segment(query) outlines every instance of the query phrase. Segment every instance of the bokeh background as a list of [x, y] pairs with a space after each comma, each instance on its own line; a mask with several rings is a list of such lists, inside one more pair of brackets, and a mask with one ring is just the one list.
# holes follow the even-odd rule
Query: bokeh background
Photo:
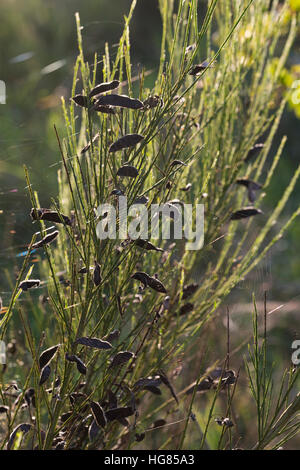
[[[61, 115], [60, 96], [69, 99], [74, 64], [77, 54], [75, 12], [80, 13], [86, 58], [92, 65], [95, 51], [101, 58], [106, 42], [110, 43], [112, 54], [122, 30], [124, 16], [129, 10], [131, 0], [0, 0], [0, 77], [7, 85], [7, 104], [0, 106], [0, 290], [4, 305], [9, 300], [11, 285], [20, 264], [20, 255], [31, 238], [33, 230], [28, 214], [31, 206], [26, 189], [23, 165], [27, 165], [30, 171], [33, 188], [38, 191], [42, 207], [48, 207], [51, 198], [57, 195], [57, 173], [60, 157], [53, 129], [54, 122], [60, 130], [61, 136], [65, 134]], [[274, 358], [288, 365], [291, 354], [291, 342], [300, 336], [300, 222], [298, 218], [290, 230], [251, 274], [241, 282], [228, 299], [236, 345], [243, 337], [246, 329], [250, 327], [251, 297], [254, 291], [261, 310], [264, 290], [268, 291], [268, 310], [275, 310], [269, 317], [269, 326]], [[147, 79], [150, 85], [159, 61], [161, 32], [161, 21], [156, 0], [139, 0], [131, 26], [131, 37], [133, 65], [143, 64], [150, 73]], [[288, 139], [280, 164], [264, 202], [266, 211], [271, 211], [300, 162], [300, 122], [294, 109], [287, 107], [274, 143], [275, 150], [284, 134]], [[298, 184], [282, 218], [277, 223], [281, 226], [300, 204], [300, 188]], [[300, 34], [288, 59], [287, 70], [300, 64]], [[218, 320], [212, 327], [212, 338], [216, 338], [219, 330]], [[200, 9], [206, 3], [199, 1]], [[212, 350], [216, 343], [212, 340]]]

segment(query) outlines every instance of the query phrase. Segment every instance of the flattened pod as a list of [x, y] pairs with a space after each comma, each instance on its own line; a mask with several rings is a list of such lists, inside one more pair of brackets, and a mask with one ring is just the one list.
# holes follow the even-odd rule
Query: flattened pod
[[246, 207], [234, 212], [230, 217], [231, 220], [238, 220], [250, 217], [258, 214], [262, 214], [262, 211], [253, 207]]
[[32, 245], [32, 249], [35, 249], [43, 246], [50, 243], [56, 239], [59, 233], [58, 231], [55, 231], [47, 235], [41, 240], [38, 242]]
[[138, 169], [133, 166], [129, 165], [125, 165], [121, 167], [120, 167], [118, 171], [117, 172], [117, 176], [123, 176], [135, 178], [139, 174]]
[[95, 261], [95, 266], [93, 274], [93, 279], [95, 286], [99, 286], [102, 280], [101, 271], [100, 265]]
[[7, 444], [7, 450], [9, 450], [11, 449], [13, 445], [18, 432], [22, 432], [24, 434], [28, 433], [32, 426], [30, 425], [32, 424], [25, 423], [21, 423], [23, 424], [19, 424], [12, 432], [9, 437], [9, 440]]
[[152, 393], [156, 395], [161, 395], [162, 393], [160, 389], [158, 387], [149, 385], [144, 387], [144, 390], [150, 391]]
[[120, 83], [118, 80], [114, 80], [110, 82], [105, 82], [97, 85], [91, 90], [89, 96], [90, 98], [99, 94], [102, 93], [112, 90], [113, 90], [119, 87]]
[[39, 358], [39, 365], [40, 369], [42, 369], [51, 362], [51, 361], [55, 355], [60, 345], [56, 345], [52, 347], [51, 347], [46, 350], [42, 352]]
[[119, 139], [115, 142], [109, 147], [109, 151], [110, 153], [118, 151], [123, 149], [132, 147], [136, 145], [144, 139], [145, 138], [141, 135], [137, 134], [127, 134]]
[[107, 105], [127, 108], [132, 109], [139, 109], [144, 107], [143, 103], [140, 100], [131, 98], [125, 95], [110, 94], [108, 95], [100, 96], [97, 101], [95, 105]]
[[30, 214], [32, 219], [35, 220], [44, 220], [53, 222], [58, 223], [66, 223], [66, 225], [71, 225], [71, 221], [70, 218], [62, 214], [59, 215], [57, 211], [53, 211], [49, 209], [42, 208], [36, 209], [32, 208]]
[[96, 103], [93, 107], [92, 109], [97, 112], [100, 112], [106, 114], [115, 114], [115, 111], [112, 106], [104, 105], [100, 105]]
[[91, 410], [94, 418], [98, 426], [102, 427], [103, 428], [106, 426], [107, 422], [107, 420], [104, 412], [102, 408], [98, 402], [91, 401]]
[[70, 362], [75, 362], [78, 370], [81, 374], [86, 375], [87, 368], [86, 367], [82, 360], [77, 356], [76, 355], [72, 355], [66, 354], [66, 360], [68, 360]]
[[23, 281], [19, 284], [19, 288], [20, 288], [24, 291], [26, 291], [34, 287], [38, 287], [40, 284], [40, 280], [36, 279], [28, 279]]
[[260, 190], [262, 187], [262, 185], [253, 181], [249, 180], [245, 178], [241, 178], [236, 181], [236, 183], [242, 185], [246, 187], [248, 191], [248, 198], [251, 203], [253, 203], [254, 202], [256, 198], [255, 195], [255, 191]]
[[134, 357], [134, 353], [133, 353], [129, 351], [121, 351], [114, 356], [112, 361], [110, 367], [119, 366], [124, 364]]
[[163, 284], [157, 279], [153, 277], [149, 277], [148, 280], [148, 286], [153, 289], [157, 291], [158, 292], [163, 293], [167, 293], [167, 291]]
[[200, 64], [194, 66], [190, 69], [189, 74], [190, 75], [196, 75], [200, 73], [208, 68], [212, 68], [212, 65], [209, 65], [209, 61], [206, 60]]
[[105, 412], [106, 416], [108, 422], [119, 419], [128, 417], [133, 415], [134, 413], [134, 409], [131, 407], [121, 407], [117, 408], [111, 409]]
[[151, 250], [161, 252], [165, 251], [162, 249], [157, 247], [150, 242], [149, 242], [146, 240], [141, 239], [137, 239], [136, 241], [135, 239], [135, 245], [146, 250]]
[[131, 277], [131, 278], [139, 281], [143, 284], [144, 288], [146, 288], [148, 284], [149, 276], [147, 273], [143, 272], [135, 272]]
[[40, 386], [44, 384], [48, 379], [51, 373], [51, 369], [49, 365], [46, 365], [42, 370], [40, 375], [40, 379], [39, 384]]
[[89, 105], [89, 101], [87, 97], [83, 95], [79, 94], [72, 97], [72, 100], [78, 105], [82, 107], [86, 107], [86, 109]]
[[246, 164], [247, 163], [253, 158], [257, 156], [264, 147], [264, 144], [262, 143], [258, 143], [253, 146], [248, 153], [245, 159]]
[[86, 346], [97, 349], [107, 350], [112, 348], [112, 346], [108, 341], [104, 341], [97, 338], [93, 338], [83, 337], [82, 338], [78, 338], [75, 342], [76, 344], [80, 344]]

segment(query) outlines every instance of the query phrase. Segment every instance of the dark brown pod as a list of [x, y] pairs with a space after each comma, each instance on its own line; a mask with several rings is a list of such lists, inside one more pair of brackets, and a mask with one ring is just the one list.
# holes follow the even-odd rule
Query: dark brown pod
[[104, 341], [97, 338], [81, 337], [83, 338], [78, 338], [75, 342], [76, 344], [80, 344], [86, 346], [97, 349], [106, 350], [110, 349], [113, 347], [112, 346], [108, 341]]
[[68, 362], [72, 362], [76, 363], [76, 365], [78, 370], [81, 374], [86, 375], [87, 369], [85, 365], [81, 359], [77, 356], [76, 355], [72, 355], [66, 354], [66, 360], [70, 361]]
[[72, 97], [72, 100], [78, 105], [82, 107], [88, 108], [89, 104], [89, 98], [83, 95], [79, 94]]
[[230, 217], [231, 220], [238, 220], [246, 218], [260, 214], [262, 214], [262, 211], [253, 207], [246, 207], [234, 212]]
[[100, 429], [98, 425], [94, 419], [89, 427], [88, 434], [89, 439], [91, 442], [95, 440], [98, 434]]
[[105, 92], [113, 90], [119, 87], [120, 83], [118, 80], [114, 80], [110, 82], [105, 82], [97, 85], [90, 91], [89, 96], [90, 98], [94, 96], [98, 95]]
[[53, 222], [58, 223], [65, 223], [65, 224], [70, 226], [71, 222], [70, 218], [62, 214], [59, 215], [57, 211], [53, 211], [49, 209], [41, 208], [36, 209], [32, 208], [30, 214], [32, 219], [35, 220], [44, 220]]
[[42, 370], [40, 376], [39, 384], [40, 386], [44, 384], [48, 379], [51, 373], [51, 369], [49, 365], [46, 365]]
[[262, 143], [257, 143], [259, 144], [255, 144], [249, 151], [245, 159], [246, 164], [247, 163], [252, 159], [258, 156], [258, 155], [264, 147], [264, 144]]
[[161, 97], [157, 95], [153, 95], [155, 96], [149, 96], [143, 103], [145, 109], [151, 109], [157, 107], [160, 103], [161, 107], [163, 105], [163, 101]]
[[173, 160], [170, 165], [171, 167], [179, 165], [187, 166], [188, 165], [183, 162], [184, 161], [177, 160]]
[[13, 446], [16, 436], [19, 433], [17, 432], [21, 432], [24, 434], [28, 433], [32, 426], [31, 424], [25, 423], [21, 423], [23, 424], [19, 424], [12, 432], [9, 437], [9, 439], [7, 445], [7, 450], [10, 450]]
[[95, 104], [100, 105], [120, 107], [132, 109], [140, 109], [144, 107], [143, 103], [140, 100], [131, 98], [125, 95], [109, 94], [108, 95], [100, 96], [97, 100]]
[[99, 286], [102, 280], [101, 272], [101, 268], [99, 264], [95, 261], [95, 266], [93, 274], [93, 279], [95, 286]]
[[109, 151], [110, 153], [122, 150], [123, 149], [132, 147], [136, 145], [144, 139], [145, 138], [141, 135], [137, 134], [127, 134], [119, 139], [115, 142], [109, 147]]
[[4, 405], [0, 405], [0, 414], [7, 413], [9, 411], [9, 407]]
[[154, 394], [157, 395], [161, 395], [161, 390], [157, 387], [149, 385], [143, 388], [144, 390], [149, 391]]
[[139, 442], [143, 441], [146, 435], [145, 433], [136, 433], [135, 436], [136, 441]]
[[133, 204], [147, 204], [149, 202], [149, 198], [145, 196], [138, 196], [133, 202]]
[[104, 412], [102, 408], [98, 402], [96, 402], [92, 401], [90, 405], [91, 405], [91, 409], [94, 419], [96, 422], [98, 426], [103, 428], [106, 426], [107, 422], [107, 420]]
[[242, 185], [246, 187], [248, 191], [248, 198], [251, 203], [253, 203], [255, 200], [255, 191], [260, 190], [262, 187], [262, 185], [246, 178], [241, 178], [236, 181], [237, 184]]
[[173, 387], [165, 373], [164, 373], [161, 371], [159, 375], [161, 380], [163, 383], [170, 391], [177, 404], [179, 403], [178, 399]]
[[60, 345], [56, 345], [52, 347], [51, 347], [46, 350], [42, 352], [39, 358], [39, 365], [40, 369], [42, 369], [51, 362], [51, 361], [54, 357]]
[[34, 287], [38, 287], [40, 284], [40, 280], [36, 279], [28, 279], [23, 281], [19, 284], [19, 288], [20, 288], [24, 291], [26, 291]]
[[140, 239], [138, 239], [134, 241], [135, 245], [148, 251], [154, 250], [153, 251], [163, 252], [164, 250], [155, 246], [151, 243], [146, 240]]
[[104, 105], [99, 105], [97, 102], [93, 107], [92, 109], [97, 112], [114, 115], [115, 113], [115, 111], [113, 107], [112, 106]]
[[118, 407], [120, 408], [111, 409], [105, 412], [106, 418], [108, 422], [110, 422], [114, 420], [123, 419], [121, 418], [126, 418], [133, 415], [134, 413], [134, 409], [131, 407]]
[[140, 281], [143, 285], [144, 290], [148, 285], [148, 283], [149, 275], [147, 273], [143, 272], [135, 272], [130, 278]]
[[149, 277], [148, 280], [148, 286], [158, 292], [163, 293], [167, 293], [167, 291], [163, 284], [159, 280], [154, 277]]
[[32, 245], [32, 249], [36, 249], [43, 246], [48, 244], [54, 241], [57, 237], [59, 233], [58, 231], [55, 231], [51, 233], [46, 235], [43, 239], [36, 243]]
[[153, 424], [153, 428], [156, 428], [164, 426], [166, 423], [167, 422], [163, 419], [157, 419]]
[[188, 285], [185, 285], [183, 289], [182, 300], [184, 300], [191, 296], [195, 293], [199, 286], [199, 285], [195, 283], [192, 283]]
[[134, 357], [134, 353], [129, 351], [122, 351], [118, 353], [113, 357], [110, 367], [113, 367], [120, 366], [126, 363]]
[[190, 312], [194, 309], [194, 305], [191, 303], [187, 303], [183, 305], [180, 309], [180, 316], [184, 315]]
[[206, 60], [200, 64], [195, 65], [190, 69], [189, 74], [190, 75], [194, 76], [199, 74], [200, 73], [204, 71], [208, 68], [212, 68], [214, 66], [210, 65], [209, 66], [209, 61]]
[[139, 175], [138, 169], [133, 166], [129, 165], [125, 165], [121, 167], [120, 167], [117, 172], [117, 176], [127, 177], [131, 177], [134, 178]]
[[153, 386], [157, 387], [161, 385], [162, 381], [159, 375], [153, 377], [149, 376], [151, 377], [140, 378], [137, 382], [136, 381], [133, 387], [134, 390], [142, 389], [148, 386]]

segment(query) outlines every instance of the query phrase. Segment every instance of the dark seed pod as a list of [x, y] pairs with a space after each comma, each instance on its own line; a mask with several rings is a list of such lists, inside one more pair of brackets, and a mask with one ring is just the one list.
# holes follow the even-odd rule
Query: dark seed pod
[[161, 395], [161, 390], [157, 387], [149, 385], [150, 386], [145, 386], [143, 389], [147, 391], [149, 391], [154, 394], [157, 395]]
[[185, 285], [183, 289], [182, 300], [184, 300], [188, 298], [193, 295], [196, 291], [198, 289], [199, 285], [195, 283], [191, 283], [193, 284]]
[[60, 345], [59, 344], [54, 346], [53, 346], [42, 352], [39, 358], [39, 365], [40, 369], [42, 369], [51, 362], [51, 361], [54, 357]]
[[30, 214], [32, 219], [35, 220], [44, 220], [57, 223], [64, 223], [67, 225], [71, 226], [71, 222], [70, 218], [62, 214], [59, 215], [57, 211], [53, 211], [49, 209], [42, 208], [36, 209], [32, 208]]
[[76, 355], [72, 355], [66, 354], [66, 360], [70, 361], [68, 362], [72, 362], [76, 363], [77, 367], [78, 370], [81, 374], [86, 375], [87, 369], [85, 365], [81, 359], [77, 356]]
[[32, 245], [32, 249], [36, 249], [43, 246], [48, 244], [54, 241], [57, 237], [59, 233], [58, 231], [55, 231], [51, 233], [46, 235], [43, 239], [36, 243]]
[[123, 176], [135, 178], [139, 173], [137, 169], [133, 166], [129, 165], [125, 165], [121, 167], [120, 167], [118, 171], [117, 172], [117, 176], [120, 176], [125, 177]]
[[62, 440], [56, 444], [55, 449], [56, 450], [64, 450], [66, 442], [63, 440]]
[[184, 315], [190, 312], [194, 309], [194, 305], [191, 303], [187, 303], [183, 305], [180, 309], [180, 316]]
[[179, 160], [173, 160], [170, 165], [171, 167], [179, 165], [187, 166], [188, 165], [183, 162]]
[[122, 351], [118, 353], [113, 357], [110, 367], [113, 367], [120, 366], [126, 363], [134, 357], [134, 353], [133, 353], [129, 351]]
[[125, 95], [109, 94], [110, 95], [99, 96], [96, 102], [96, 105], [107, 105], [132, 109], [140, 109], [144, 107], [143, 103], [140, 100], [131, 98]]
[[192, 186], [191, 182], [190, 184], [189, 182], [186, 186], [181, 188], [181, 190], [186, 192], [190, 190]]
[[40, 375], [40, 379], [39, 384], [40, 386], [44, 384], [48, 379], [51, 373], [51, 369], [49, 365], [46, 365], [42, 370]]
[[104, 412], [102, 408], [98, 402], [96, 402], [92, 401], [90, 405], [91, 405], [91, 410], [94, 418], [98, 426], [102, 427], [103, 428], [106, 426], [107, 422], [107, 420]]
[[108, 422], [110, 422], [114, 420], [123, 419], [121, 418], [126, 418], [133, 415], [134, 413], [134, 409], [131, 407], [121, 407], [119, 408], [111, 409], [105, 412], [106, 418]]
[[157, 279], [153, 277], [149, 277], [148, 280], [148, 286], [158, 292], [163, 293], [167, 293], [167, 291], [163, 284]]
[[88, 271], [86, 267], [81, 268], [79, 271], [78, 269], [78, 274], [86, 274]]
[[159, 375], [161, 380], [163, 383], [170, 391], [177, 404], [179, 404], [179, 402], [176, 394], [173, 387], [165, 373], [164, 373], [161, 371]]
[[113, 331], [103, 338], [103, 340], [104, 340], [110, 343], [110, 342], [118, 339], [120, 335], [120, 331], [116, 329], [116, 330]]
[[215, 421], [218, 425], [222, 426], [226, 426], [228, 428], [233, 427], [234, 425], [232, 421], [228, 418], [223, 418], [224, 417], [220, 418], [216, 418]]
[[117, 397], [110, 389], [108, 392], [108, 400], [109, 400], [108, 404], [108, 408], [110, 409], [114, 409], [118, 407], [118, 402]]
[[89, 106], [89, 101], [88, 97], [87, 97], [83, 95], [79, 94], [72, 97], [72, 100], [78, 105], [82, 107], [88, 108]]
[[97, 85], [90, 91], [89, 96], [90, 98], [94, 96], [98, 95], [105, 92], [113, 90], [119, 87], [120, 83], [118, 80], [112, 80], [114, 81], [102, 83]]
[[149, 96], [143, 103], [145, 109], [151, 109], [156, 107], [159, 105], [163, 106], [163, 102], [162, 98], [157, 95], [153, 95], [155, 96]]
[[74, 342], [77, 344], [79, 344], [93, 348], [103, 350], [107, 350], [112, 348], [112, 346], [109, 342], [101, 340], [97, 338], [96, 338], [83, 337], [78, 339]]
[[233, 220], [238, 220], [246, 218], [257, 215], [258, 214], [262, 214], [262, 211], [253, 207], [245, 207], [231, 214], [230, 219]]
[[13, 446], [15, 439], [18, 433], [21, 432], [24, 434], [28, 433], [32, 427], [31, 424], [25, 423], [21, 423], [23, 424], [19, 424], [12, 432], [9, 437], [8, 443], [7, 446], [7, 450], [10, 450]]
[[153, 428], [156, 428], [164, 426], [166, 423], [167, 422], [163, 419], [157, 419], [153, 424]]
[[24, 399], [27, 405], [30, 406], [36, 400], [33, 400], [35, 395], [35, 390], [32, 388], [30, 388], [26, 390], [24, 395]]
[[65, 413], [63, 413], [60, 417], [60, 421], [63, 423], [67, 421], [73, 414], [73, 411], [69, 411]]
[[141, 378], [134, 384], [133, 389], [135, 390], [142, 389], [146, 387], [151, 386], [157, 387], [161, 385], [162, 381], [159, 375], [152, 377]]
[[139, 247], [149, 251], [150, 250], [161, 252], [165, 251], [164, 250], [160, 248], [158, 248], [151, 243], [146, 240], [138, 239], [134, 241], [135, 245]]
[[114, 107], [106, 105], [101, 105], [97, 103], [93, 106], [93, 108], [92, 109], [97, 112], [103, 113], [106, 114], [110, 114], [114, 115], [115, 113]]
[[142, 433], [136, 433], [135, 435], [135, 439], [138, 443], [139, 442], [143, 441], [146, 435], [144, 432]]
[[149, 198], [145, 196], [139, 196], [134, 200], [133, 204], [147, 204], [149, 202]]
[[144, 288], [143, 286], [144, 290], [148, 285], [148, 283], [149, 275], [147, 273], [143, 272], [135, 272], [131, 277], [131, 278], [139, 281], [143, 284]]
[[262, 143], [258, 143], [253, 146], [248, 153], [245, 159], [246, 164], [247, 163], [252, 159], [256, 157], [257, 157], [260, 152], [264, 147], [264, 144]]
[[241, 178], [236, 181], [237, 184], [242, 185], [246, 187], [248, 191], [248, 198], [251, 203], [253, 203], [255, 200], [255, 191], [260, 190], [262, 187], [262, 185], [253, 181], [249, 180], [246, 178]]
[[120, 196], [124, 196], [124, 192], [123, 191], [118, 189], [115, 189], [111, 191], [110, 195]]
[[95, 261], [95, 266], [93, 274], [93, 279], [95, 286], [99, 286], [102, 280], [101, 271], [100, 265]]
[[0, 414], [7, 413], [9, 411], [9, 407], [4, 405], [0, 405]]
[[19, 288], [25, 291], [34, 287], [38, 287], [40, 284], [40, 280], [36, 279], [28, 279], [23, 281], [19, 284]]
[[94, 419], [89, 427], [88, 431], [88, 435], [90, 442], [94, 441], [96, 438], [100, 430], [100, 428]]
[[202, 72], [208, 68], [212, 68], [214, 66], [210, 65], [209, 66], [209, 61], [205, 61], [200, 64], [194, 66], [190, 69], [189, 74], [190, 75], [194, 76], [197, 75]]
[[145, 138], [141, 135], [137, 134], [128, 134], [120, 138], [109, 147], [109, 151], [110, 153], [122, 150], [122, 149], [127, 148], [133, 147], [143, 140]]

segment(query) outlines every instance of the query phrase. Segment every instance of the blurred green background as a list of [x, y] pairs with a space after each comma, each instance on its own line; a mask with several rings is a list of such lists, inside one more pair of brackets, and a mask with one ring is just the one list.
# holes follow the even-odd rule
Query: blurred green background
[[[31, 206], [25, 186], [23, 164], [29, 167], [33, 188], [38, 191], [42, 207], [49, 207], [50, 198], [57, 195], [57, 173], [60, 157], [53, 129], [54, 122], [59, 129], [61, 136], [65, 135], [61, 115], [60, 96], [69, 99], [74, 64], [77, 54], [75, 23], [75, 11], [80, 13], [86, 58], [92, 65], [95, 51], [101, 58], [106, 41], [110, 44], [112, 53], [122, 31], [123, 18], [129, 9], [132, 0], [1, 0], [0, 7], [1, 26], [0, 31], [0, 77], [7, 85], [7, 105], [0, 105], [0, 212], [1, 242], [0, 254], [1, 272], [1, 295], [5, 306], [10, 294], [5, 269], [13, 276], [20, 264], [19, 254], [31, 239], [33, 228], [28, 214]], [[300, 220], [297, 220], [287, 235], [275, 246], [262, 264], [244, 280], [232, 294], [229, 300], [233, 314], [247, 312], [247, 302], [251, 303], [251, 292], [255, 292], [259, 302], [263, 297], [263, 291], [267, 290], [269, 299], [286, 305], [276, 312], [274, 328], [278, 329], [278, 337], [282, 338], [277, 354], [289, 358], [289, 346], [299, 330], [300, 282]], [[160, 52], [161, 24], [157, 0], [138, 0], [131, 27], [131, 40], [134, 71], [141, 63], [148, 70], [156, 70]], [[271, 211], [300, 162], [299, 147], [299, 121], [292, 110], [287, 109], [274, 143], [275, 150], [283, 135], [288, 135], [288, 140], [280, 165], [264, 203], [266, 211]], [[300, 203], [300, 189], [298, 185], [287, 207], [285, 216], [277, 224], [283, 224]], [[299, 37], [288, 62], [287, 67], [300, 63]], [[236, 323], [243, 326], [243, 320]]]

